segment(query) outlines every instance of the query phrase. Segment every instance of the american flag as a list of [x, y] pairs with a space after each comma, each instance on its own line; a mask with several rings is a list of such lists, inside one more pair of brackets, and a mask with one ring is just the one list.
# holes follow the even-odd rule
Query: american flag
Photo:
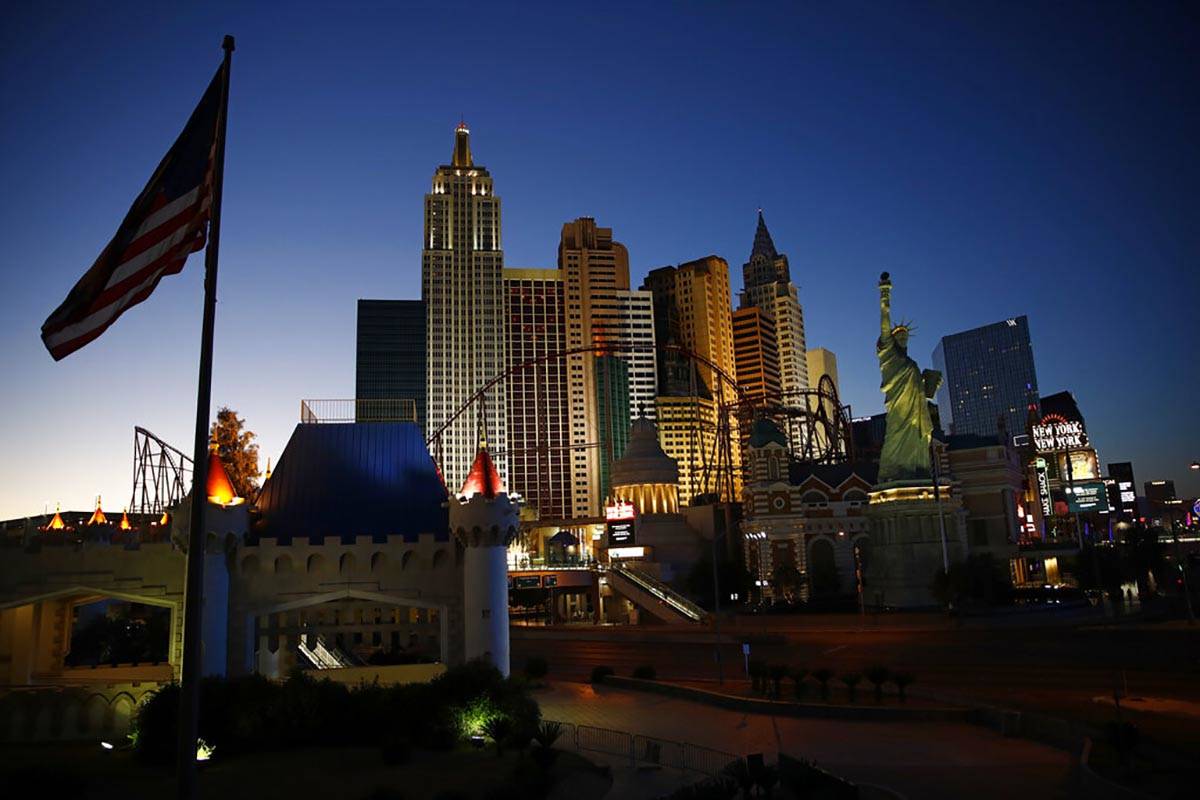
[[97, 338], [127, 309], [148, 298], [163, 276], [181, 272], [189, 254], [205, 247], [213, 183], [213, 169], [222, 83], [222, 66], [213, 79], [181, 134], [158, 166], [145, 188], [132, 206], [111, 242], [42, 326], [42, 340], [56, 362]]

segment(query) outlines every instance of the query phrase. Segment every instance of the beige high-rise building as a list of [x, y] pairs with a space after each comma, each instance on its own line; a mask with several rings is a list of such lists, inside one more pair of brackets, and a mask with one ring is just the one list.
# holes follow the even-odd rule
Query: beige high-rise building
[[[623, 313], [620, 309], [630, 295], [628, 251], [612, 238], [612, 229], [597, 226], [593, 218], [582, 217], [563, 225], [558, 252], [558, 266], [564, 283], [566, 348], [572, 350], [600, 343], [599, 331], [610, 330]], [[601, 512], [601, 453], [605, 443], [601, 442], [601, 429], [610, 430], [611, 426], [601, 426], [597, 416], [598, 410], [595, 354], [586, 352], [567, 356], [567, 400], [570, 409], [568, 439], [570, 454], [571, 493], [570, 506], [574, 516], [598, 516]]]
[[[505, 369], [505, 338], [504, 334], [500, 200], [494, 194], [492, 179], [487, 169], [473, 163], [469, 131], [464, 122], [457, 127], [451, 163], [437, 168], [424, 203], [424, 247], [422, 255], [422, 299], [425, 303], [428, 359], [426, 364], [427, 430], [432, 435], [481, 388]], [[479, 415], [469, 411], [458, 416], [431, 447], [447, 486], [458, 487], [465, 481], [476, 453], [480, 431]], [[498, 385], [485, 399], [487, 440], [502, 479], [507, 482], [507, 426], [504, 385]]]
[[807, 360], [807, 371], [812, 388], [816, 388], [822, 375], [829, 375], [835, 390], [840, 395], [840, 388], [838, 380], [838, 372], [836, 354], [825, 348], [819, 347], [807, 350], [806, 356]]
[[716, 371], [736, 381], [731, 300], [727, 262], [717, 256], [710, 256], [676, 266], [651, 270], [642, 286], [653, 293], [656, 342], [677, 345], [701, 357], [695, 361], [681, 355], [660, 352], [657, 407], [659, 433], [664, 451], [679, 462], [681, 503], [688, 504], [699, 494], [719, 493], [723, 497], [728, 497], [727, 473], [721, 465], [732, 464], [734, 498], [741, 492], [740, 455], [734, 418], [730, 415], [730, 442], [721, 442], [721, 404], [735, 402], [736, 392]]
[[780, 382], [786, 403], [788, 393], [809, 389], [810, 381], [807, 365], [804, 320], [796, 286], [791, 280], [788, 258], [777, 251], [760, 210], [750, 261], [743, 265], [743, 290], [740, 296], [739, 308], [758, 307], [774, 327], [779, 355]]

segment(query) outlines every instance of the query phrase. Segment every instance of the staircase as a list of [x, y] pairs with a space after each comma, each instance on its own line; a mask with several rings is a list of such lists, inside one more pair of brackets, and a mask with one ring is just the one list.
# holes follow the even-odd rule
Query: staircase
[[700, 624], [706, 620], [708, 612], [647, 572], [629, 564], [616, 563], [608, 567], [607, 574], [610, 586], [639, 607], [659, 620], [669, 624]]
[[335, 647], [328, 647], [323, 636], [317, 636], [315, 646], [310, 648], [305, 641], [305, 637], [301, 637], [298, 649], [299, 655], [309, 663], [312, 668], [319, 669], [334, 669], [355, 666], [357, 662]]

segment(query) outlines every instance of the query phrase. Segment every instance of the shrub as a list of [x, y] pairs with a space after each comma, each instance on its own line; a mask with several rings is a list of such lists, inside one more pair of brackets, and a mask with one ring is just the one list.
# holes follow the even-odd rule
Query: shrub
[[[402, 740], [437, 749], [451, 749], [462, 735], [480, 730], [488, 719], [503, 716], [530, 741], [540, 719], [539, 707], [520, 682], [504, 678], [493, 665], [473, 662], [451, 669], [430, 683], [392, 686], [365, 684], [351, 688], [296, 671], [280, 684], [255, 675], [225, 679], [210, 678], [202, 681], [199, 735], [223, 754], [242, 754], [266, 749], [310, 746], [375, 745]], [[168, 763], [174, 759], [179, 686], [167, 685], [154, 693], [138, 707], [134, 722], [134, 749], [140, 758], [156, 763]]]
[[542, 720], [539, 724], [533, 737], [540, 746], [545, 749], [550, 749], [560, 737], [563, 731], [563, 726], [558, 722]]
[[398, 737], [392, 737], [385, 742], [381, 749], [381, 757], [384, 764], [388, 766], [396, 766], [408, 763], [411, 756], [411, 745], [407, 739]]
[[882, 702], [883, 696], [883, 686], [889, 679], [891, 675], [888, 668], [878, 665], [872, 665], [865, 670], [865, 674], [868, 680], [874, 685], [876, 703]]
[[849, 701], [854, 703], [856, 695], [856, 688], [862, 677], [861, 673], [846, 673], [841, 676], [841, 680], [846, 686], [848, 690]]
[[594, 684], [603, 683], [605, 677], [610, 676], [615, 674], [615, 671], [610, 667], [606, 665], [594, 666], [591, 672], [591, 682]]
[[545, 678], [548, 673], [548, 663], [545, 658], [538, 656], [533, 656], [526, 661], [525, 670], [525, 675], [532, 680], [540, 680]]
[[505, 746], [514, 732], [514, 724], [508, 717], [501, 715], [490, 717], [483, 726], [483, 731], [494, 743], [497, 756], [502, 755]]
[[899, 698], [903, 701], [906, 697], [905, 691], [907, 686], [911, 685], [916, 678], [910, 673], [904, 672], [896, 672], [891, 675], [890, 682], [896, 686]]
[[640, 665], [633, 670], [632, 677], [645, 680], [654, 680], [656, 676], [655, 668], [651, 665]]
[[813, 677], [821, 684], [821, 695], [823, 699], [828, 699], [828, 684], [834, 674], [829, 668], [821, 668], [816, 670], [812, 673]]
[[789, 672], [791, 678], [794, 684], [794, 692], [797, 699], [802, 698], [805, 692], [806, 685], [805, 680], [808, 674], [808, 669], [799, 667], [792, 667]]
[[363, 798], [366, 800], [404, 800], [404, 795], [397, 789], [387, 786], [378, 786]]

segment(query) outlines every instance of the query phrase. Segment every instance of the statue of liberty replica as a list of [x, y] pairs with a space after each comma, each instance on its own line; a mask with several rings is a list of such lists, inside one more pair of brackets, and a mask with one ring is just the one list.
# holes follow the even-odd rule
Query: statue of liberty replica
[[910, 323], [893, 324], [891, 309], [892, 282], [886, 271], [879, 280], [881, 325], [876, 349], [881, 371], [881, 390], [885, 396], [886, 426], [877, 480], [869, 495], [867, 512], [870, 531], [870, 548], [866, 558], [863, 604], [876, 607], [917, 608], [936, 605], [931, 588], [936, 573], [965, 554], [965, 513], [957, 486], [945, 476], [934, 478], [931, 468], [932, 421], [929, 404], [943, 378], [937, 370], [922, 370], [908, 353], [909, 336], [914, 329]]
[[907, 351], [909, 337], [913, 327], [910, 323], [893, 324], [891, 316], [891, 295], [892, 285], [888, 272], [883, 272], [879, 282], [881, 318], [881, 335], [877, 342], [877, 352], [882, 377], [881, 389], [885, 396], [886, 432], [880, 460], [878, 483], [930, 477], [930, 447], [933, 427], [928, 402], [935, 394], [943, 379], [939, 372], [929, 369], [922, 371]]

